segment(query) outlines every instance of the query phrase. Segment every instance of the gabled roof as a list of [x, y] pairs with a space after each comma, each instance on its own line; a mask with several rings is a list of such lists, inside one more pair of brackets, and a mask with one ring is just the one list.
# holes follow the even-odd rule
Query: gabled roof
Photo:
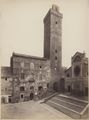
[[76, 57], [78, 55], [81, 57], [85, 57], [85, 53], [82, 53], [77, 51], [74, 55], [73, 57], [72, 55], [72, 59]]

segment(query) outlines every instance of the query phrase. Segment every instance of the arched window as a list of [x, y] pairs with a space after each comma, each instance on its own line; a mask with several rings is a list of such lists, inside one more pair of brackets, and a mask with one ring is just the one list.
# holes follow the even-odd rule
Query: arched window
[[67, 73], [67, 77], [70, 77], [69, 73]]
[[81, 71], [80, 66], [76, 65], [78, 66], [75, 66], [74, 70], [74, 74], [77, 76], [79, 76], [80, 72]]
[[21, 62], [21, 68], [24, 68], [24, 62]]
[[30, 63], [30, 69], [33, 70], [34, 68], [34, 63]]

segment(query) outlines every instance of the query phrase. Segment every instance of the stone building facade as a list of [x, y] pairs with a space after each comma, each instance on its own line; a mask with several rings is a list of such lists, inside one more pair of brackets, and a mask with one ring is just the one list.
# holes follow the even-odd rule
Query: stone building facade
[[11, 69], [13, 76], [13, 102], [24, 101], [25, 101], [35, 98], [37, 94], [38, 99], [39, 98], [42, 97], [47, 92], [49, 88], [50, 80], [50, 64], [49, 60], [48, 60], [45, 58], [30, 56], [25, 55], [16, 53], [13, 53], [12, 57], [11, 58]]
[[[53, 5], [49, 10], [43, 21], [44, 23], [44, 55], [43, 57], [39, 57], [27, 55], [16, 53], [14, 52], [11, 57], [10, 62], [10, 67], [2, 67], [1, 72], [2, 86], [1, 84], [2, 90], [1, 92], [2, 96], [2, 102], [4, 101], [15, 102], [26, 101], [34, 99], [35, 100], [45, 97], [48, 93], [53, 93], [54, 91], [65, 92], [72, 93], [70, 94], [87, 95], [88, 93], [88, 60], [85, 55], [85, 53], [81, 53], [77, 52], [75, 54], [71, 59], [71, 67], [67, 69], [64, 67], [62, 67], [62, 17], [63, 17], [59, 10], [59, 8], [55, 5]], [[4, 91], [7, 86], [8, 90]], [[6, 95], [7, 97], [4, 96]], [[6, 98], [8, 99], [3, 99]]]
[[85, 53], [76, 52], [75, 54], [71, 59], [71, 67], [66, 70], [65, 85], [65, 90], [70, 93], [76, 95], [88, 95], [88, 58], [86, 58]]
[[51, 9], [48, 12], [44, 19], [44, 57], [39, 57], [26, 55], [15, 53], [12, 54], [10, 61], [10, 67], [12, 78], [12, 97], [11, 101], [14, 102], [24, 101], [32, 99], [38, 99], [46, 95], [47, 92], [52, 91], [58, 91], [60, 87], [59, 87], [61, 75], [61, 71], [62, 65], [61, 66], [62, 58], [62, 15], [59, 11], [59, 8], [55, 5], [53, 5]]
[[2, 67], [1, 70], [1, 99], [2, 97], [1, 101], [2, 103], [6, 103], [11, 102], [12, 90], [12, 80], [13, 80], [10, 67]]

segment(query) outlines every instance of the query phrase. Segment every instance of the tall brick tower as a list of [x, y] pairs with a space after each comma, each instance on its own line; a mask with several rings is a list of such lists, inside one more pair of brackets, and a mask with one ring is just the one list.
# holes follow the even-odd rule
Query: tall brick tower
[[50, 60], [51, 74], [52, 80], [54, 84], [55, 81], [59, 81], [60, 79], [61, 68], [62, 64], [61, 66], [62, 62], [62, 15], [59, 11], [59, 10], [58, 6], [54, 5], [53, 5], [51, 9], [48, 12], [44, 19], [44, 57]]

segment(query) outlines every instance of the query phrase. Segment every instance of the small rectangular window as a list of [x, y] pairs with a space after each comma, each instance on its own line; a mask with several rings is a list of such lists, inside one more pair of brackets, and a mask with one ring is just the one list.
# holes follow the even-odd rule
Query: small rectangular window
[[70, 77], [69, 73], [68, 72], [67, 77]]
[[7, 88], [5, 88], [5, 91], [7, 91]]
[[47, 83], [47, 88], [49, 88], [49, 83]]
[[55, 53], [57, 53], [57, 49], [56, 48]]
[[21, 86], [20, 89], [20, 91], [25, 91], [25, 90], [24, 86]]
[[57, 20], [55, 23], [57, 24]]
[[42, 68], [42, 66], [39, 67]]
[[7, 81], [7, 78], [4, 79]]
[[57, 60], [57, 56], [55, 56], [55, 60]]

